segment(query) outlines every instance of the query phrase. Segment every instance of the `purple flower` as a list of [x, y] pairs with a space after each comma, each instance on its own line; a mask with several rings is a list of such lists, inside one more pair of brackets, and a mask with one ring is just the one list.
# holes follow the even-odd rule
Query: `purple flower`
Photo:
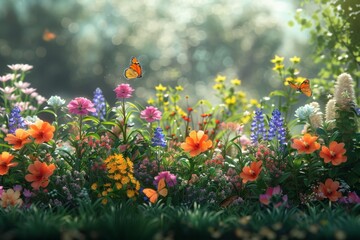
[[119, 84], [114, 90], [116, 94], [116, 98], [121, 99], [126, 99], [132, 97], [132, 92], [135, 90], [128, 84]]
[[3, 186], [0, 186], [0, 199], [4, 191]]
[[100, 120], [104, 120], [106, 113], [106, 104], [104, 96], [100, 88], [96, 88], [96, 89], [94, 92], [93, 102], [95, 106], [96, 112], [92, 113], [93, 116], [99, 117]]
[[172, 174], [168, 171], [162, 171], [164, 172], [160, 172], [155, 178], [154, 185], [157, 186], [159, 181], [164, 178], [165, 178], [166, 183], [167, 187], [172, 187], [176, 185], [177, 183], [176, 175]]
[[264, 117], [262, 111], [262, 110], [258, 108], [255, 112], [255, 116], [251, 124], [251, 133], [250, 138], [252, 143], [255, 144], [259, 141], [259, 138], [265, 139], [266, 129], [265, 130]]
[[269, 123], [268, 139], [269, 141], [273, 139], [275, 137], [277, 137], [278, 140], [281, 146], [286, 144], [286, 131], [283, 125], [284, 125], [283, 121], [284, 121], [279, 110], [275, 109], [272, 113], [272, 116]]
[[147, 106], [145, 110], [143, 110], [140, 114], [140, 118], [144, 119], [148, 122], [153, 122], [161, 119], [162, 115], [161, 111], [160, 111], [155, 107], [151, 106]]
[[75, 114], [82, 115], [86, 115], [90, 113], [90, 112], [94, 112], [97, 110], [94, 108], [94, 104], [88, 99], [83, 97], [78, 97], [70, 101], [70, 102], [67, 106], [69, 110], [70, 113]]
[[14, 191], [18, 191], [21, 192], [22, 190], [22, 186], [20, 185], [15, 185], [13, 188]]
[[32, 196], [32, 192], [30, 190], [26, 189], [24, 189], [23, 194], [25, 197], [26, 198], [30, 198]]
[[14, 132], [15, 134], [16, 129], [20, 128], [25, 129], [26, 125], [25, 122], [20, 113], [20, 108], [15, 106], [11, 111], [10, 114], [8, 124], [9, 131], [8, 132], [13, 134]]
[[152, 141], [152, 146], [155, 146], [166, 147], [166, 143], [165, 136], [163, 133], [162, 129], [159, 127], [158, 126], [155, 130], [154, 135], [151, 141]]

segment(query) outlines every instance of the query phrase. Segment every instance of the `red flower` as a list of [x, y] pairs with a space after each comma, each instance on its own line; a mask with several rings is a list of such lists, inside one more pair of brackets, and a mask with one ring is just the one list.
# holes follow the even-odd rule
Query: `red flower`
[[320, 157], [323, 158], [325, 163], [329, 163], [330, 162], [334, 165], [338, 165], [342, 163], [347, 161], [347, 157], [343, 155], [346, 153], [346, 149], [344, 147], [345, 144], [343, 143], [337, 143], [336, 141], [332, 141], [329, 146], [329, 148], [325, 146], [322, 146], [322, 149], [320, 153]]
[[185, 143], [181, 143], [181, 147], [184, 151], [189, 152], [191, 157], [197, 156], [198, 155], [203, 152], [207, 151], [208, 149], [212, 147], [212, 142], [211, 140], [207, 140], [208, 136], [202, 131], [201, 130], [197, 132], [193, 130], [193, 131], [190, 132], [189, 137], [186, 138]]
[[317, 142], [315, 141], [319, 138], [315, 136], [311, 136], [310, 134], [306, 134], [300, 139], [293, 139], [293, 143], [292, 143], [291, 147], [298, 150], [298, 153], [304, 153], [308, 154], [312, 153], [317, 150], [320, 149], [320, 144]]
[[337, 181], [333, 181], [333, 180], [329, 178], [327, 179], [326, 180], [324, 185], [324, 183], [320, 183], [318, 190], [319, 193], [322, 198], [327, 198], [331, 201], [337, 201], [341, 196], [342, 198], [342, 193], [337, 191], [339, 187], [339, 182]]
[[55, 169], [56, 168], [54, 164], [47, 165], [47, 164], [38, 160], [37, 159], [34, 163], [29, 165], [28, 170], [30, 173], [25, 176], [25, 178], [28, 182], [32, 182], [31, 186], [36, 190], [37, 190], [41, 187], [45, 188], [46, 187], [48, 186], [49, 182], [49, 178], [53, 173]]
[[242, 181], [243, 183], [247, 183], [249, 181], [256, 181], [262, 169], [261, 167], [262, 165], [262, 161], [257, 161], [259, 162], [253, 162], [248, 166], [243, 167], [241, 174], [240, 172], [240, 176], [243, 180]]
[[18, 163], [16, 162], [10, 162], [13, 160], [14, 156], [8, 152], [2, 152], [0, 156], [0, 175], [4, 175], [8, 173], [10, 167], [14, 167], [18, 165]]

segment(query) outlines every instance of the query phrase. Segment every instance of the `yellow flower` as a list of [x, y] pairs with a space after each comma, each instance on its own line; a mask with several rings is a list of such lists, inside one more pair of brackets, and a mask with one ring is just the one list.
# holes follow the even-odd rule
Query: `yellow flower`
[[286, 86], [289, 85], [289, 82], [293, 83], [294, 82], [294, 78], [292, 77], [287, 77], [284, 82], [285, 87]]
[[117, 190], [118, 190], [122, 189], [123, 185], [121, 183], [117, 182], [115, 184]]
[[233, 85], [237, 86], [241, 85], [241, 80], [237, 79], [232, 79], [231, 82]]
[[278, 55], [274, 55], [276, 56], [271, 60], [272, 63], [279, 64], [283, 63], [284, 59], [284, 57], [279, 57]]
[[178, 91], [183, 91], [184, 90], [182, 86], [178, 85], [180, 86], [176, 86], [175, 89]]
[[300, 62], [301, 61], [300, 57], [295, 56], [291, 58], [290, 57], [290, 61], [295, 64]]
[[231, 105], [236, 103], [236, 99], [235, 96], [232, 96], [232, 97], [225, 99], [225, 103], [228, 105]]
[[128, 188], [127, 193], [128, 198], [133, 198], [135, 195], [135, 191], [131, 189], [129, 189]]
[[218, 75], [217, 76], [215, 79], [215, 82], [219, 83], [223, 83], [226, 79], [226, 76]]
[[102, 194], [102, 196], [107, 196], [108, 192], [107, 191], [103, 191]]
[[276, 63], [274, 68], [272, 69], [276, 71], [279, 70], [284, 69], [284, 65], [282, 64], [280, 64]]
[[166, 91], [167, 88], [165, 87], [161, 84], [160, 84], [154, 88], [156, 89], [156, 90], [161, 92]]
[[104, 184], [104, 187], [110, 187], [111, 185], [111, 183], [108, 183]]
[[242, 91], [240, 91], [236, 93], [237, 97], [241, 99], [241, 98], [245, 98], [246, 97], [246, 93]]
[[91, 189], [95, 191], [96, 190], [98, 186], [97, 183], [93, 183], [91, 186]]
[[253, 105], [257, 105], [260, 103], [255, 99], [250, 99], [250, 104]]
[[218, 90], [220, 90], [224, 88], [224, 84], [220, 83], [216, 83], [218, 84], [213, 85], [213, 89]]
[[120, 180], [122, 176], [119, 174], [115, 174], [113, 178], [115, 180]]
[[106, 205], [108, 202], [107, 198], [103, 198], [101, 202], [102, 202], [103, 205]]
[[150, 105], [153, 105], [155, 102], [153, 98], [149, 98], [151, 99], [148, 99], [147, 103]]
[[130, 179], [127, 177], [123, 177], [121, 180], [121, 182], [122, 184], [126, 184], [130, 182]]

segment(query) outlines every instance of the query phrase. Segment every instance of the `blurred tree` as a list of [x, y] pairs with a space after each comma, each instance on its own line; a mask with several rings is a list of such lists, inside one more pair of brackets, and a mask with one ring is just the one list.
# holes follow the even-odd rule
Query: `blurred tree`
[[[6, 73], [6, 64], [23, 63], [34, 65], [34, 69], [29, 78], [35, 87], [47, 97], [57, 93], [69, 98], [80, 95], [90, 97], [97, 86], [102, 89], [107, 100], [114, 101], [113, 90], [118, 83], [126, 81], [123, 76], [123, 71], [128, 65], [131, 56], [138, 56], [144, 70], [144, 77], [130, 82], [136, 89], [136, 95], [140, 101], [145, 102], [153, 88], [160, 83], [173, 86], [180, 84], [184, 86], [188, 95], [196, 95], [200, 97], [209, 97], [209, 89], [213, 84], [212, 80], [219, 73], [229, 77], [243, 79], [244, 86], [251, 92], [259, 91], [259, 95], [265, 93], [272, 75], [270, 60], [282, 44], [283, 31], [267, 6], [249, 1], [208, 1], [209, 4], [188, 0], [169, 2], [165, 0], [141, 1], [131, 4], [127, 1], [118, 1], [114, 0], [100, 1], [81, 0], [77, 1], [33, 0], [21, 1], [3, 0], [0, 4], [0, 51], [1, 73]], [[57, 37], [51, 41], [43, 41], [42, 36], [45, 29], [55, 33]], [[199, 80], [205, 83], [198, 85]]]

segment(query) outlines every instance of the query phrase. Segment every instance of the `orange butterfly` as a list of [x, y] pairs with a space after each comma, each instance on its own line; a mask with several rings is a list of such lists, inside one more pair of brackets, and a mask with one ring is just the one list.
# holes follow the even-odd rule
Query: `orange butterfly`
[[42, 35], [43, 40], [49, 42], [47, 41], [51, 41], [54, 40], [57, 36], [55, 33], [51, 32], [47, 29], [45, 29], [43, 33], [43, 37]]
[[297, 85], [293, 83], [289, 82], [290, 87], [298, 91], [303, 93], [304, 94], [309, 97], [312, 95], [312, 91], [310, 87], [310, 80], [307, 79], [305, 80], [299, 85]]
[[168, 190], [164, 187], [166, 187], [165, 180], [165, 178], [163, 178], [159, 181], [158, 185], [157, 190], [156, 192], [154, 189], [149, 188], [145, 188], [143, 191], [143, 192], [149, 199], [151, 203], [156, 203], [158, 199], [159, 195], [166, 197], [168, 193]]
[[131, 79], [140, 78], [142, 77], [142, 69], [140, 64], [136, 58], [132, 56], [129, 68], [125, 69], [125, 70], [124, 74], [127, 79]]

